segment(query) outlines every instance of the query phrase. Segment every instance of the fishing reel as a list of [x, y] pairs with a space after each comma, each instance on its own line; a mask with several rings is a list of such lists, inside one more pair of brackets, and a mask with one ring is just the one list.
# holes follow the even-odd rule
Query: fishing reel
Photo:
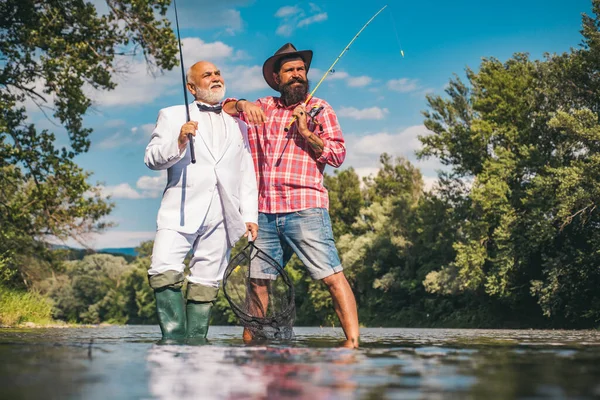
[[314, 106], [311, 110], [307, 112], [307, 115], [315, 125], [319, 127], [320, 132], [323, 133], [323, 126], [320, 122], [316, 120], [316, 116], [325, 108], [322, 106]]

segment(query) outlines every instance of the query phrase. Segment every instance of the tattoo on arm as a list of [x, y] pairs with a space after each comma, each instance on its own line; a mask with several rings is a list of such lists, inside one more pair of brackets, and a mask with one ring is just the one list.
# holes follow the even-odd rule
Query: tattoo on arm
[[313, 133], [307, 140], [308, 143], [315, 153], [315, 154], [318, 158], [322, 153], [324, 148], [324, 142], [318, 136]]

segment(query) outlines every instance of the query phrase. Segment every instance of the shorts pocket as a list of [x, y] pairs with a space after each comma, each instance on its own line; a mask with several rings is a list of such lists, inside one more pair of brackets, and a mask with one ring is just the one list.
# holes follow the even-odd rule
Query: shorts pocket
[[308, 208], [310, 209], [306, 209], [294, 212], [295, 215], [302, 217], [318, 216], [322, 216], [322, 209], [320, 208]]

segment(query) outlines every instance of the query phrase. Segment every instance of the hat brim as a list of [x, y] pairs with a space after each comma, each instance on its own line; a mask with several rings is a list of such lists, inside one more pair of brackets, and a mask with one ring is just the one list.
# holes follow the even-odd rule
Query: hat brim
[[290, 52], [278, 54], [271, 57], [267, 59], [263, 65], [263, 76], [268, 85], [275, 90], [279, 91], [278, 85], [276, 83], [273, 76], [274, 71], [274, 67], [277, 61], [283, 58], [289, 58], [294, 56], [298, 56], [303, 59], [306, 65], [306, 71], [307, 75], [312, 60], [313, 54], [312, 50], [304, 50], [302, 51]]

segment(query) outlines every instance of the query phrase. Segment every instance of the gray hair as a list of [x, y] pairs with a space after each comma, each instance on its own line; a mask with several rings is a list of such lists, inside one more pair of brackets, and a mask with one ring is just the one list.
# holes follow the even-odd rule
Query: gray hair
[[195, 85], [195, 82], [193, 82], [192, 77], [192, 67], [194, 66], [192, 66], [188, 68], [186, 74], [186, 83], [191, 83]]

